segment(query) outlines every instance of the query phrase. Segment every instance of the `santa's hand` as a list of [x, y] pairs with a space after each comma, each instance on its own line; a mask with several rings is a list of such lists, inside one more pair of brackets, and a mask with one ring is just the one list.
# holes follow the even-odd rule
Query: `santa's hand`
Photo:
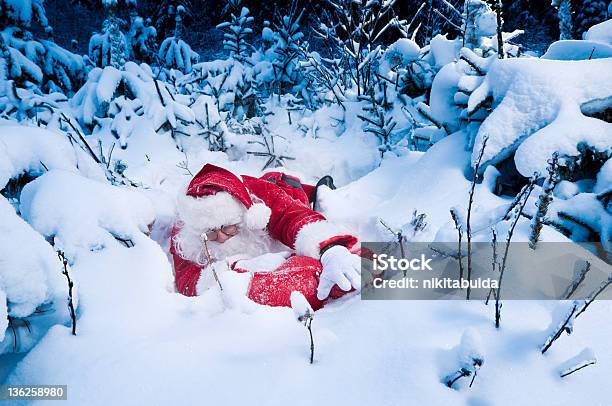
[[351, 253], [346, 247], [338, 245], [332, 247], [325, 251], [321, 258], [323, 269], [317, 290], [317, 296], [319, 300], [323, 300], [328, 297], [333, 286], [337, 284], [343, 291], [348, 291], [352, 288], [359, 290], [361, 282], [360, 271], [360, 257]]

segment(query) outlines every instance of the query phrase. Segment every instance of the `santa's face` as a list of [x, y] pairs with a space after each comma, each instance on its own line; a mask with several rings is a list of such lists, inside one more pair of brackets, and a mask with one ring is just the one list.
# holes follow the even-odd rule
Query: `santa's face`
[[212, 229], [206, 233], [206, 237], [207, 241], [213, 241], [222, 244], [229, 239], [235, 236], [239, 233], [240, 229], [238, 224], [232, 224], [234, 225], [229, 225], [218, 228]]

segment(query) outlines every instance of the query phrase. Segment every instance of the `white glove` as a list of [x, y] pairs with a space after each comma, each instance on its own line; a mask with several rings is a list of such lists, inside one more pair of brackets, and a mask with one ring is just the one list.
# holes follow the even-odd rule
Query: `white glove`
[[338, 245], [332, 247], [325, 251], [321, 258], [323, 269], [317, 290], [317, 296], [319, 300], [323, 300], [328, 297], [332, 288], [336, 283], [343, 291], [348, 291], [352, 288], [359, 290], [361, 286], [360, 267], [361, 264], [360, 257], [351, 253], [346, 247]]

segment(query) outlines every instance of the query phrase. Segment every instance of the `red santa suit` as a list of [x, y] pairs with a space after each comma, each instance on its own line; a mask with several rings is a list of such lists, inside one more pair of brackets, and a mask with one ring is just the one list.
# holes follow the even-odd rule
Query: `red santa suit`
[[[279, 172], [270, 172], [259, 178], [244, 175], [239, 177], [222, 168], [207, 163], [191, 181], [184, 196], [179, 199], [179, 220], [174, 228], [171, 247], [174, 263], [176, 288], [182, 295], [193, 296], [203, 293], [202, 280], [209, 264], [198, 237], [209, 230], [236, 223], [249, 230], [266, 229], [266, 237], [294, 250], [294, 254], [273, 269], [254, 271], [241, 266], [240, 261], [230, 264], [235, 272], [251, 272], [251, 281], [247, 294], [250, 299], [261, 304], [273, 306], [290, 306], [290, 296], [293, 291], [301, 292], [315, 310], [321, 308], [326, 301], [317, 299], [317, 288], [322, 270], [320, 259], [322, 249], [335, 245], [342, 245], [349, 249], [356, 248], [357, 238], [328, 221], [324, 216], [310, 208], [309, 198], [314, 191], [314, 187], [302, 184], [298, 179]], [[336, 298], [345, 293], [335, 285], [328, 297]], [[241, 232], [227, 242], [241, 235]], [[221, 261], [226, 258], [214, 258]]]

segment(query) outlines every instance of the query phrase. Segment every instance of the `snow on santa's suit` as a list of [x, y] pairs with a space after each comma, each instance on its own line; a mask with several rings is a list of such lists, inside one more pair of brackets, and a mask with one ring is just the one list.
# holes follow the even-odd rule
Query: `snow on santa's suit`
[[[241, 179], [227, 170], [207, 163], [191, 181], [184, 196], [180, 198], [191, 212], [193, 219], [181, 218], [181, 200], [179, 200], [179, 220], [172, 233], [171, 252], [173, 256], [175, 272], [175, 282], [178, 292], [187, 296], [194, 296], [202, 293], [207, 264], [199, 242], [197, 259], [181, 247], [180, 234], [197, 222], [192, 238], [199, 238], [198, 234], [214, 228], [237, 223], [250, 229], [266, 229], [269, 237], [295, 250], [295, 253], [274, 269], [266, 272], [251, 271], [241, 268], [241, 260], [231, 265], [236, 272], [251, 272], [252, 276], [247, 295], [252, 300], [261, 304], [273, 306], [290, 306], [290, 295], [292, 291], [300, 291], [315, 310], [321, 308], [325, 302], [317, 299], [317, 288], [322, 268], [319, 258], [321, 249], [330, 244], [343, 245], [350, 249], [358, 242], [355, 236], [341, 232], [339, 227], [326, 220], [323, 215], [312, 210], [308, 204], [315, 187], [302, 184], [298, 179], [279, 172], [270, 172], [259, 178], [242, 175]], [[336, 298], [346, 293], [335, 285], [329, 297]]]

